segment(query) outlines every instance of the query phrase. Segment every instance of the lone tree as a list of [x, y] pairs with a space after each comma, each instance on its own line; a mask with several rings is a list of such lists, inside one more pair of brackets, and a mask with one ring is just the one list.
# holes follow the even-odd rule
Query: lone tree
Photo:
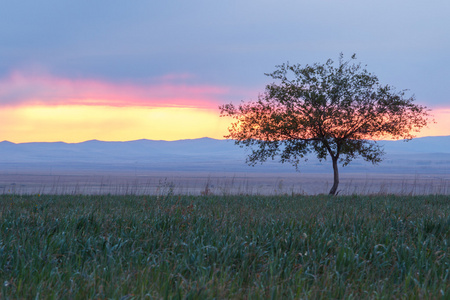
[[337, 65], [330, 59], [324, 64], [318, 63], [306, 66], [285, 64], [276, 66], [276, 71], [267, 75], [280, 82], [267, 85], [264, 93], [260, 94], [257, 101], [244, 102], [237, 106], [230, 103], [220, 106], [222, 116], [228, 116], [236, 119], [229, 129], [229, 134], [226, 138], [234, 139], [237, 145], [249, 147], [252, 151], [247, 160], [247, 164], [254, 165], [279, 155], [282, 163], [291, 163], [297, 168], [300, 160], [313, 151], [321, 162], [330, 156], [334, 172], [334, 183], [329, 193], [335, 196], [339, 182], [338, 164], [345, 166], [358, 156], [374, 164], [382, 161], [383, 149], [375, 140], [385, 138], [410, 140], [414, 137], [413, 133], [420, 131], [429, 121], [429, 110], [424, 106], [414, 104], [415, 96], [405, 97], [406, 90], [398, 91], [388, 85], [381, 85], [377, 77], [362, 67], [360, 63], [352, 63], [356, 58], [355, 54], [346, 62], [341, 52]]

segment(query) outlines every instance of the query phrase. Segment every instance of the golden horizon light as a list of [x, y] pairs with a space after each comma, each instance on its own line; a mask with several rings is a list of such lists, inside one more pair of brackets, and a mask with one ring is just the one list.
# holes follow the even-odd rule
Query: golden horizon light
[[[7, 107], [0, 110], [0, 117], [3, 125], [0, 129], [0, 141], [5, 140], [15, 143], [38, 142], [59, 142], [76, 143], [94, 139], [105, 141], [126, 141], [144, 139], [173, 141], [171, 140], [192, 139], [206, 137], [221, 139], [229, 132], [227, 130], [233, 119], [220, 117], [218, 109], [213, 109], [174, 107], [157, 107], [151, 108], [139, 106], [120, 107], [108, 106], [58, 105], [54, 106], [34, 105], [27, 106]], [[418, 133], [416, 137], [431, 136], [441, 136], [449, 134], [450, 122], [450, 109], [442, 108], [431, 111], [436, 119], [436, 124], [432, 124]]]
[[0, 110], [0, 117], [5, 125], [0, 128], [0, 140], [6, 140], [14, 143], [37, 142], [60, 142], [75, 143], [94, 139], [106, 141], [125, 141], [142, 139], [165, 140], [191, 139], [205, 137], [220, 139], [227, 133], [227, 127], [230, 121], [225, 118], [219, 118], [219, 110], [193, 108], [165, 107], [148, 108], [140, 107], [119, 107], [71, 105], [67, 106], [32, 106], [12, 107]]

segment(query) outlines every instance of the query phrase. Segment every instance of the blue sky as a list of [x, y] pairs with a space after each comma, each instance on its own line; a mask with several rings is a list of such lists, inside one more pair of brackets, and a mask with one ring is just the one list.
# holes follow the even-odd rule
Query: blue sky
[[[306, 64], [325, 62], [328, 58], [337, 59], [340, 52], [347, 56], [356, 53], [359, 61], [367, 65], [368, 70], [376, 74], [382, 83], [390, 84], [400, 89], [410, 89], [416, 96], [417, 102], [435, 109], [450, 109], [450, 97], [447, 90], [450, 85], [450, 17], [450, 1], [286, 1], [198, 1], [67, 1], [2, 1], [0, 16], [0, 87], [11, 86], [12, 74], [20, 74], [22, 85], [6, 92], [0, 92], [0, 103], [14, 106], [15, 100], [23, 106], [24, 100], [39, 97], [39, 104], [48, 103], [47, 94], [52, 99], [51, 91], [40, 93], [33, 98], [29, 93], [52, 88], [38, 84], [29, 78], [42, 77], [68, 81], [99, 81], [105, 86], [157, 86], [162, 83], [180, 87], [214, 87], [226, 91], [211, 98], [212, 107], [224, 102], [254, 99], [271, 80], [263, 74], [273, 71], [276, 65], [286, 62]], [[58, 104], [64, 106], [65, 97]]]

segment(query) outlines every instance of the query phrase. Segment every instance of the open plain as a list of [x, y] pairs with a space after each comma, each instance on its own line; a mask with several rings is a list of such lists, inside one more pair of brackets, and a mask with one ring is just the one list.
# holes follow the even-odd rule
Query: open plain
[[[331, 161], [319, 161], [313, 155], [307, 156], [308, 160], [300, 162], [298, 172], [291, 165], [269, 160], [262, 165], [251, 167], [245, 163], [248, 152], [234, 145], [233, 141], [204, 138], [195, 140], [163, 141], [140, 140], [125, 142], [112, 142], [90, 141], [75, 144], [61, 143], [33, 143], [15, 144], [7, 142], [0, 142], [0, 193], [37, 194], [149, 194], [154, 195], [166, 193], [193, 195], [210, 194], [221, 195], [236, 194], [263, 195], [286, 194], [302, 194], [311, 195], [327, 193], [333, 184]], [[395, 194], [408, 195], [439, 194], [448, 195], [450, 191], [450, 136], [418, 138], [406, 143], [402, 141], [381, 141], [386, 153], [383, 161], [376, 166], [359, 159], [352, 161], [348, 166], [340, 168], [340, 179], [339, 194]]]
[[[188, 171], [170, 172], [150, 172], [143, 174], [136, 174], [132, 172], [120, 172], [74, 173], [40, 173], [35, 171], [19, 173], [0, 173], [0, 193], [5, 194], [102, 194], [125, 195], [129, 194], [138, 195], [160, 195], [167, 194], [202, 195], [206, 194], [223, 195], [269, 195], [292, 194], [313, 195], [327, 193], [332, 184], [332, 175], [325, 173], [217, 173]], [[421, 195], [435, 194], [450, 195], [450, 174], [423, 174], [343, 173], [340, 180], [339, 195], [363, 194], [361, 195], [374, 194]]]

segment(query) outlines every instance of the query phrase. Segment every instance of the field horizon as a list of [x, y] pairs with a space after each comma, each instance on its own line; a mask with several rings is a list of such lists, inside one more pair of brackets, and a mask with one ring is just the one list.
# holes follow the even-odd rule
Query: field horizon
[[[8, 142], [0, 142], [0, 193], [84, 193], [88, 194], [113, 193], [157, 194], [166, 189], [170, 189], [177, 194], [199, 195], [207, 190], [215, 194], [305, 194], [309, 195], [328, 193], [332, 180], [332, 169], [330, 161], [319, 161], [313, 156], [308, 156], [308, 161], [300, 163], [298, 173], [293, 166], [272, 161], [253, 167], [246, 165], [246, 150], [234, 145], [233, 141], [204, 138], [178, 141], [163, 141], [141, 140], [126, 142], [112, 142], [90, 141], [72, 144], [64, 143], [31, 143], [15, 144]], [[341, 194], [401, 194], [405, 195], [420, 194], [450, 194], [450, 136], [419, 138], [407, 142], [399, 141], [382, 141], [386, 154], [383, 161], [378, 165], [372, 165], [360, 159], [353, 160], [348, 167], [340, 167], [341, 181], [339, 189]]]
[[[332, 174], [320, 173], [234, 173], [183, 172], [153, 172], [142, 175], [137, 175], [132, 172], [128, 173], [120, 173], [112, 172], [108, 173], [72, 174], [56, 173], [51, 175], [39, 173], [0, 173], [0, 194], [47, 194], [124, 195], [162, 195], [166, 194], [187, 195], [280, 195], [289, 194], [310, 195], [327, 194], [333, 182]], [[402, 195], [450, 195], [450, 178], [444, 174], [374, 174], [346, 173], [341, 175], [338, 191], [339, 195], [385, 195], [389, 194]]]
[[[157, 194], [164, 190], [169, 190], [178, 194], [200, 195], [206, 191], [215, 194], [299, 194], [314, 195], [328, 192], [332, 182], [332, 167], [330, 161], [319, 161], [312, 155], [308, 156], [308, 161], [300, 163], [298, 173], [292, 165], [271, 161], [250, 168], [245, 162], [247, 152], [229, 140], [217, 140], [208, 138], [173, 141], [140, 140], [125, 142], [104, 142], [93, 140], [80, 143], [28, 143], [16, 144], [8, 142], [0, 142], [0, 193], [60, 193], [72, 194], [76, 193], [97, 194]], [[404, 195], [425, 194], [450, 194], [450, 136], [416, 138], [408, 142], [398, 141], [379, 141], [384, 147], [386, 154], [383, 161], [376, 166], [359, 159], [352, 161], [348, 167], [340, 167], [341, 182], [339, 188], [341, 194], [400, 194]]]

